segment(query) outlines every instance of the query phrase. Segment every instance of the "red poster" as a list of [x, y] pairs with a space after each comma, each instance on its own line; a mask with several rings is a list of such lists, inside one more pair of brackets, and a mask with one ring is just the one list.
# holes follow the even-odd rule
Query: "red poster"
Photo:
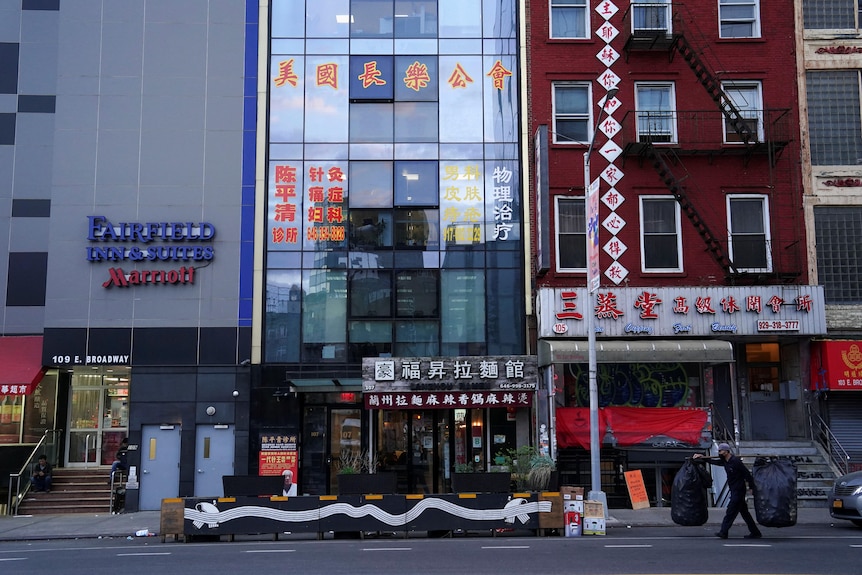
[[297, 494], [298, 471], [298, 454], [296, 436], [291, 434], [273, 435], [261, 435], [261, 449], [259, 453], [259, 476], [276, 476], [280, 475], [284, 477], [283, 496], [293, 496]]
[[862, 341], [846, 340], [848, 341], [828, 341], [816, 342], [812, 345], [811, 378], [812, 389], [817, 390], [827, 389], [832, 390], [855, 390], [862, 391]]

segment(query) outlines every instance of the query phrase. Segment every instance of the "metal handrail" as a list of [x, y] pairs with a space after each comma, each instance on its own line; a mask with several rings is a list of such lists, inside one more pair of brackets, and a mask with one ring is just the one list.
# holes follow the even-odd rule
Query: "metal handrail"
[[712, 420], [713, 434], [713, 439], [718, 442], [735, 443], [734, 436], [731, 428], [727, 426], [720, 414], [715, 408], [714, 402], [710, 402], [709, 407]]
[[813, 440], [817, 442], [825, 449], [829, 456], [831, 464], [840, 471], [842, 475], [849, 473], [849, 470], [851, 457], [840, 443], [827, 424], [820, 415], [814, 412], [811, 402], [806, 403], [809, 419], [809, 425]]
[[[63, 431], [55, 429], [53, 430], [46, 430], [34, 448], [21, 468], [17, 473], [10, 473], [9, 480], [9, 489], [7, 505], [7, 515], [17, 515], [17, 510], [20, 503], [30, 488], [30, 481], [25, 481], [23, 488], [21, 484], [21, 477], [26, 475], [28, 471], [31, 467], [36, 457], [41, 454], [46, 446], [55, 446], [56, 442], [55, 438]], [[50, 459], [52, 466], [56, 466], [58, 463], [56, 459], [56, 452]], [[50, 436], [52, 441], [47, 441]]]

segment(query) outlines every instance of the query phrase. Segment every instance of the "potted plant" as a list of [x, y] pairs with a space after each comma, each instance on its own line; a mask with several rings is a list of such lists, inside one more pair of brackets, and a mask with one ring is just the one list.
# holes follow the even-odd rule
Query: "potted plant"
[[344, 450], [340, 453], [337, 479], [339, 495], [358, 495], [371, 493], [380, 494], [390, 494], [396, 492], [397, 478], [395, 472], [378, 472], [378, 459], [376, 455], [366, 451]]
[[458, 493], [479, 493], [483, 492], [502, 493], [509, 492], [510, 488], [511, 474], [507, 471], [486, 471], [479, 469], [472, 463], [457, 463], [455, 466], [455, 472], [452, 476], [452, 491]]
[[530, 469], [527, 476], [527, 481], [532, 491], [539, 491], [556, 490], [558, 487], [558, 482], [555, 463], [549, 456], [539, 453], [535, 453], [530, 460]]

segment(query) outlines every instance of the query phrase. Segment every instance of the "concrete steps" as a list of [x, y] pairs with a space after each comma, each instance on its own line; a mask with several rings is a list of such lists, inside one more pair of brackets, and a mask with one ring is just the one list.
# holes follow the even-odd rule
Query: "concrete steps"
[[109, 469], [105, 468], [82, 469], [56, 468], [53, 471], [53, 484], [51, 493], [29, 491], [18, 508], [18, 515], [32, 515], [82, 513], [109, 513], [111, 506], [111, 490], [108, 484]]
[[750, 469], [758, 457], [778, 457], [792, 460], [797, 465], [797, 507], [825, 507], [828, 495], [837, 476], [832, 467], [825, 453], [812, 441], [741, 441], [738, 454]]

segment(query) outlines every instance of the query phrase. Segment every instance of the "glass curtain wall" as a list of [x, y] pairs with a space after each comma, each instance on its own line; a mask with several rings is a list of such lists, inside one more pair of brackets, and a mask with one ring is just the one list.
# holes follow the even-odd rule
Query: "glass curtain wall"
[[429, 0], [412, 2], [393, 0], [271, 0], [268, 142], [265, 362], [310, 366], [359, 365], [362, 357], [396, 355], [464, 355], [522, 353], [524, 344], [523, 314], [512, 312], [523, 307], [522, 231], [518, 101], [517, 10], [515, 0]]

